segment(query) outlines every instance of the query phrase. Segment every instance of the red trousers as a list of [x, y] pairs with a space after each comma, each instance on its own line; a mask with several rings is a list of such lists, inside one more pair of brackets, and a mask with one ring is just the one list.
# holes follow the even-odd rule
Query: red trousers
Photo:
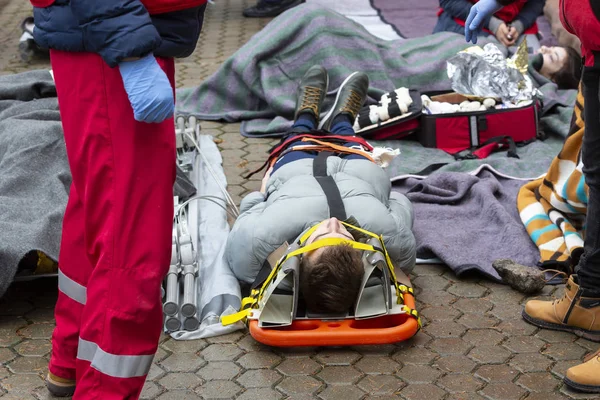
[[[176, 153], [173, 118], [159, 124], [140, 123], [135, 120], [118, 68], [110, 68], [97, 54], [51, 51], [51, 62], [55, 78], [68, 158], [73, 179], [64, 219], [59, 262], [59, 295], [55, 311], [56, 325], [52, 339], [52, 353], [49, 368], [54, 375], [77, 380], [75, 399], [138, 399], [156, 351], [163, 324], [160, 287], [170, 262]], [[160, 63], [173, 85], [174, 77], [174, 61], [162, 59]]]

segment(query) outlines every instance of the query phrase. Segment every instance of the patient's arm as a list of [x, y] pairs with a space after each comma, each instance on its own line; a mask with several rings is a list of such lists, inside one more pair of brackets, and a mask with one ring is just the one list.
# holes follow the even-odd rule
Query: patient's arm
[[416, 260], [416, 243], [414, 235], [412, 231], [414, 217], [412, 203], [403, 195], [396, 192], [391, 192], [389, 202], [389, 206], [390, 212], [397, 226], [397, 234], [386, 240], [386, 246], [394, 265], [400, 267], [404, 272], [408, 273], [413, 270]]

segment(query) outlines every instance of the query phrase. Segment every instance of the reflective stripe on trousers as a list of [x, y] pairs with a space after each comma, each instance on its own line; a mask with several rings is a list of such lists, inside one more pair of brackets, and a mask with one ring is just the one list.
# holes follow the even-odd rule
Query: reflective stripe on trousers
[[141, 377], [147, 375], [151, 367], [154, 355], [117, 355], [108, 353], [101, 349], [97, 344], [80, 338], [79, 340], [77, 358], [83, 360], [90, 362], [92, 367], [106, 375], [117, 378], [124, 378]]

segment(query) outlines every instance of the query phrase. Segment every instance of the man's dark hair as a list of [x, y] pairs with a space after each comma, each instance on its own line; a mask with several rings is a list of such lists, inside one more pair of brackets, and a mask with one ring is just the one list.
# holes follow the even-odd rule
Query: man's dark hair
[[346, 244], [342, 244], [325, 248], [316, 260], [311, 260], [307, 257], [303, 257], [300, 279], [300, 287], [308, 310], [315, 313], [328, 314], [332, 313], [339, 314], [347, 312], [357, 299], [364, 273], [364, 269], [361, 252]]
[[578, 89], [581, 78], [582, 70], [582, 65], [581, 58], [577, 52], [571, 47], [565, 47], [567, 57], [562, 68], [551, 76], [551, 80], [556, 83], [559, 89]]

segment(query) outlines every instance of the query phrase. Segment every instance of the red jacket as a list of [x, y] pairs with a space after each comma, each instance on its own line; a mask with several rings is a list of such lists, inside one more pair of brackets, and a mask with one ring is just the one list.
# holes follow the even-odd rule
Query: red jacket
[[581, 42], [581, 52], [585, 59], [585, 66], [594, 66], [597, 61], [600, 66], [600, 54], [597, 58], [595, 53], [600, 52], [600, 5], [597, 0], [560, 0], [560, 18], [565, 29], [579, 38]]
[[[141, 2], [150, 14], [159, 14], [187, 9], [197, 7], [205, 4], [208, 0], [140, 0]], [[53, 4], [56, 0], [29, 0], [34, 7], [44, 8]]]

